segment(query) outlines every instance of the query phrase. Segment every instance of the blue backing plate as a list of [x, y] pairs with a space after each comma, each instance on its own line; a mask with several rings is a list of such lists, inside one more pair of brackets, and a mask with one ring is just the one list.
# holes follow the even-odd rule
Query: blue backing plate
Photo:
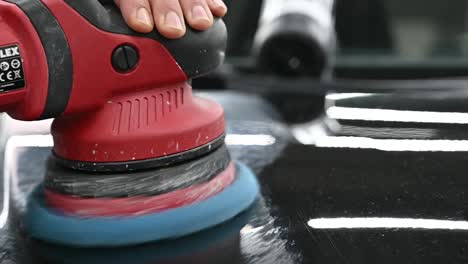
[[133, 217], [104, 217], [80, 218], [63, 215], [46, 207], [43, 200], [42, 184], [38, 186], [31, 195], [26, 211], [24, 225], [27, 232], [31, 237], [59, 244], [80, 247], [107, 247], [135, 245], [155, 241], [180, 237], [217, 225], [234, 217], [249, 207], [255, 200], [259, 193], [259, 185], [255, 176], [249, 168], [242, 164], [236, 162], [236, 180], [228, 187], [220, 193], [201, 202], [186, 206], [157, 213]]

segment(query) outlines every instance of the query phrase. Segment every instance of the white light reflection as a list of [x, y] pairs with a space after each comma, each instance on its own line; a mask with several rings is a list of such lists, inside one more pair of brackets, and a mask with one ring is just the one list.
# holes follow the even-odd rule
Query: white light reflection
[[307, 223], [311, 228], [318, 229], [397, 229], [431, 229], [454, 230], [468, 230], [468, 221], [462, 221], [447, 220], [427, 219], [403, 218], [387, 218], [372, 217], [368, 218], [322, 218], [312, 219]]
[[12, 179], [17, 181], [16, 177], [17, 169], [16, 164], [13, 160], [12, 154], [13, 154], [15, 149], [19, 147], [49, 147], [53, 145], [53, 140], [51, 135], [23, 135], [19, 136], [13, 136], [8, 139], [5, 149], [3, 177], [3, 206], [2, 211], [0, 214], [0, 228], [4, 227], [6, 223], [8, 218], [10, 197], [10, 183]]
[[468, 113], [454, 112], [442, 112], [420, 111], [399, 110], [379, 109], [362, 108], [340, 107], [333, 106], [327, 109], [327, 115], [331, 118], [345, 120], [354, 120], [377, 121], [403, 122], [426, 123], [462, 124], [468, 124]]
[[363, 97], [367, 97], [375, 94], [365, 93], [333, 93], [335, 94], [330, 94], [326, 95], [326, 99], [331, 100], [339, 100], [356, 98]]
[[244, 235], [254, 234], [257, 233], [263, 229], [264, 229], [264, 226], [254, 227], [252, 225], [248, 224], [244, 226], [240, 231], [241, 234]]
[[323, 138], [328, 136], [330, 132], [336, 133], [341, 129], [340, 124], [336, 120], [328, 118], [324, 118], [319, 121], [313, 121], [308, 123], [296, 125], [291, 125], [291, 132], [295, 137], [301, 144], [310, 145], [315, 143], [317, 139]]
[[338, 148], [372, 149], [384, 151], [409, 151], [420, 152], [424, 151], [428, 152], [463, 152], [468, 151], [468, 140], [424, 140], [402, 139], [378, 139], [363, 137], [348, 137], [324, 136], [315, 140], [315, 146], [319, 147]]
[[272, 145], [276, 143], [276, 139], [271, 135], [267, 135], [259, 134], [255, 135], [237, 134], [228, 134], [225, 140], [226, 144], [230, 145], [249, 146], [267, 146]]

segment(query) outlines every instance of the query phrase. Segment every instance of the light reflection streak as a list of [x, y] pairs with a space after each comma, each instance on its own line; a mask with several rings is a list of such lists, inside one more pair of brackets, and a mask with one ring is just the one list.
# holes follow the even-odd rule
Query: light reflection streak
[[381, 109], [362, 108], [342, 107], [333, 106], [327, 109], [327, 115], [331, 118], [342, 120], [353, 120], [376, 121], [403, 122], [426, 123], [455, 124], [468, 124], [468, 113], [456, 112], [444, 112], [422, 111], [399, 110]]
[[365, 217], [361, 218], [318, 218], [309, 220], [308, 224], [311, 228], [318, 229], [429, 229], [452, 230], [468, 230], [468, 221], [462, 221], [449, 220], [427, 219], [405, 218], [377, 217]]
[[230, 145], [249, 146], [267, 146], [272, 145], [276, 143], [276, 138], [271, 135], [267, 135], [259, 134], [255, 135], [239, 134], [228, 134], [226, 137], [226, 144]]

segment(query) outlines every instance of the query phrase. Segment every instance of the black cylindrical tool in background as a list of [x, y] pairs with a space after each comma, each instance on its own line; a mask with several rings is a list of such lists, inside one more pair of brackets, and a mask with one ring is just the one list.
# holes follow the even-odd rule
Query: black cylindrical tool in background
[[[298, 78], [308, 78], [325, 81], [332, 80], [333, 64], [336, 47], [336, 37], [333, 11], [335, 0], [264, 0], [258, 28], [254, 41], [252, 51], [256, 64], [256, 70], [260, 73], [274, 77], [289, 78], [293, 81]], [[322, 91], [317, 90], [317, 95], [310, 94], [310, 90], [314, 90], [313, 83], [309, 86], [303, 88], [308, 92], [308, 96], [296, 93], [290, 93], [286, 87], [280, 91], [270, 91], [264, 95], [281, 113], [287, 123], [304, 123], [312, 120], [324, 113], [325, 105], [325, 97]]]
[[253, 52], [259, 69], [264, 72], [283, 76], [300, 77], [306, 76], [308, 77], [327, 78], [331, 76], [331, 69], [336, 42], [333, 13], [334, 0], [264, 0], [262, 12], [259, 23], [259, 27], [254, 40]]

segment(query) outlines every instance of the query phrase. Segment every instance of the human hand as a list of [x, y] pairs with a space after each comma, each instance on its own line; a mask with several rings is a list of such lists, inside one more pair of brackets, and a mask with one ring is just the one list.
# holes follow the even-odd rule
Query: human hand
[[227, 7], [222, 0], [114, 0], [116, 4], [120, 7], [122, 13], [125, 20], [130, 27], [136, 31], [143, 33], [147, 33], [151, 31], [155, 28], [165, 37], [173, 39], [182, 37], [186, 33], [185, 20], [193, 28], [197, 30], [207, 30], [213, 23], [213, 16], [222, 17], [227, 13]]

